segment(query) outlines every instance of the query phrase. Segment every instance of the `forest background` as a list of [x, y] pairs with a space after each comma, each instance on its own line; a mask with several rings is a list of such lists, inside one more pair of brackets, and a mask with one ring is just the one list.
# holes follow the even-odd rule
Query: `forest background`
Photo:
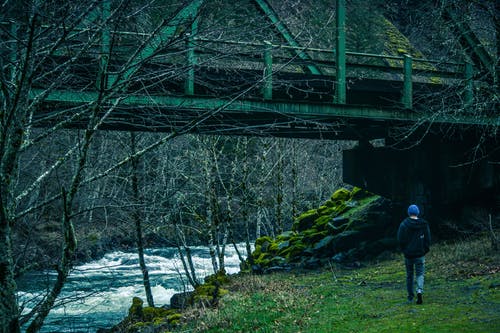
[[[179, 1], [112, 1], [105, 19], [92, 13], [102, 5], [101, 1], [72, 2], [55, 1], [3, 1], [2, 6], [2, 51], [0, 152], [1, 156], [0, 258], [2, 299], [0, 306], [4, 327], [17, 327], [19, 319], [15, 293], [15, 278], [27, 270], [57, 267], [59, 278], [52, 294], [23, 321], [34, 319], [33, 331], [37, 329], [52, 306], [74, 262], [95, 258], [112, 249], [136, 247], [139, 235], [139, 246], [182, 246], [189, 244], [214, 245], [253, 240], [264, 234], [274, 236], [289, 228], [298, 213], [318, 206], [342, 184], [342, 150], [354, 146], [356, 142], [252, 137], [232, 137], [188, 134], [193, 128], [183, 127], [167, 133], [99, 131], [112, 112], [135, 112], [119, 107], [127, 87], [133, 86], [144, 92], [149, 88], [144, 84], [153, 80], [158, 84], [185, 77], [190, 69], [176, 64], [153, 70], [146, 65], [156, 57], [178, 57], [176, 53], [158, 54], [137, 63], [133, 52], [120, 68], [113, 61], [112, 43], [105, 48], [100, 43], [103, 31], [132, 31], [139, 46], [149, 32], [153, 35], [186, 4]], [[465, 54], [450, 22], [441, 20], [447, 3], [430, 1], [352, 1], [348, 2], [347, 41], [348, 49], [372, 53], [397, 53], [396, 45], [406, 45], [402, 51], [435, 59], [463, 61]], [[200, 6], [198, 33], [205, 38], [281, 43], [280, 37], [250, 0], [229, 4], [225, 1], [211, 0]], [[313, 1], [288, 0], [272, 5], [303, 46], [328, 48], [335, 44], [334, 7], [329, 1]], [[494, 1], [451, 1], [463, 9], [464, 17], [498, 61], [499, 45], [498, 4]], [[97, 83], [98, 98], [84, 105], [54, 110], [43, 110], [43, 103], [53, 91], [69, 86], [85, 90], [77, 85], [87, 73], [82, 63], [100, 48], [94, 64], [99, 69], [93, 83]], [[482, 98], [475, 100], [474, 109], [478, 114], [488, 112], [498, 101], [498, 91], [492, 86], [486, 88]], [[460, 110], [446, 105], [447, 95], [443, 94], [428, 100], [452, 115]], [[164, 48], [184, 45], [189, 35], [177, 30]], [[485, 129], [483, 138], [497, 137], [495, 127]], [[119, 77], [109, 87], [104, 84], [110, 72]], [[132, 65], [144, 69], [138, 75], [129, 75]], [[64, 51], [71, 55], [60, 62], [52, 61]], [[229, 48], [222, 51], [232, 56], [238, 51]], [[67, 42], [79, 35], [77, 44]], [[78, 121], [79, 128], [67, 128]], [[202, 124], [202, 116], [194, 126]]]

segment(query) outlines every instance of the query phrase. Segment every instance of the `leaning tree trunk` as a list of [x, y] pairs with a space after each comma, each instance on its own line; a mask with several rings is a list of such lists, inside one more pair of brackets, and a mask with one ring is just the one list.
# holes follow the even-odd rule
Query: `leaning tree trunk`
[[[38, 332], [41, 328], [45, 319], [54, 305], [57, 298], [62, 290], [70, 271], [72, 267], [73, 257], [76, 249], [77, 243], [73, 226], [71, 219], [71, 204], [72, 198], [69, 198], [63, 187], [62, 191], [63, 205], [63, 211], [62, 226], [64, 238], [64, 245], [59, 266], [57, 268], [57, 278], [51, 290], [44, 301], [37, 308], [37, 314], [26, 330], [26, 333], [31, 333]], [[72, 196], [74, 198], [74, 192]]]
[[[176, 233], [176, 245], [181, 262], [183, 266], [184, 271], [190, 285], [194, 288], [200, 285], [200, 283], [197, 278], [190, 247], [187, 245], [185, 236], [183, 232], [178, 223], [174, 222], [174, 225]], [[182, 224], [182, 212], [179, 212], [179, 223]]]

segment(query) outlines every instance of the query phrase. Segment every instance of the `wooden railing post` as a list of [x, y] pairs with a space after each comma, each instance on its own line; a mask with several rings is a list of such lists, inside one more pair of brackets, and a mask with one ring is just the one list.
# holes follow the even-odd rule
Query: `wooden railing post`
[[412, 109], [413, 105], [413, 94], [412, 71], [412, 59], [410, 55], [405, 54], [403, 58], [403, 89], [402, 98], [403, 106], [407, 109]]
[[473, 102], [473, 67], [471, 63], [466, 61], [465, 66], [465, 98], [465, 108], [469, 108], [472, 106]]
[[273, 63], [272, 54], [272, 45], [269, 41], [265, 41], [264, 56], [264, 73], [263, 71], [264, 79], [263, 93], [264, 99], [268, 100], [272, 99], [272, 89], [273, 85], [272, 70], [272, 61]]
[[197, 33], [198, 27], [198, 19], [195, 19], [191, 25], [191, 32], [187, 38], [187, 56], [188, 68], [187, 75], [185, 83], [185, 95], [194, 95], [195, 68], [197, 62], [195, 48], [195, 43], [194, 39]]
[[345, 50], [346, 52], [345, 43], [345, 0], [336, 0], [336, 48], [335, 52], [336, 64], [336, 72], [335, 95], [334, 103], [342, 104], [346, 104], [346, 59]]

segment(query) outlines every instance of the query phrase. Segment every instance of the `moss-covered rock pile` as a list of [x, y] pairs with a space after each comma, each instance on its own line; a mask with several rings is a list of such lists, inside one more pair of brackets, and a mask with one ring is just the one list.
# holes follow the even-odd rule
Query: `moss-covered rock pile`
[[197, 286], [192, 294], [191, 305], [212, 306], [217, 305], [219, 298], [228, 293], [228, 290], [221, 287], [229, 282], [229, 278], [224, 271], [219, 271], [218, 273], [205, 277], [205, 283]]
[[150, 333], [167, 332], [173, 327], [177, 325], [182, 316], [177, 310], [159, 307], [143, 307], [143, 300], [137, 297], [134, 297], [127, 317], [117, 325], [110, 329], [101, 329], [96, 332], [99, 333], [142, 333], [146, 332]]
[[255, 249], [250, 260], [254, 271], [268, 271], [287, 268], [294, 266], [309, 268], [314, 268], [326, 264], [332, 260], [337, 262], [350, 261], [377, 255], [386, 250], [391, 250], [395, 248], [396, 244], [395, 238], [396, 232], [394, 220], [391, 216], [387, 200], [355, 187], [352, 191], [343, 188], [338, 190], [320, 207], [306, 212], [296, 218], [291, 230], [283, 233], [274, 238], [267, 236], [258, 238], [255, 243]]
[[[137, 297], [134, 297], [127, 317], [122, 321], [110, 329], [101, 329], [96, 332], [99, 333], [163, 333], [168, 331], [179, 324], [183, 317], [179, 309], [159, 307], [143, 307], [143, 300]], [[205, 277], [205, 283], [198, 285], [193, 292], [185, 293], [185, 303], [183, 307], [191, 306], [212, 307], [217, 305], [220, 298], [229, 291], [221, 287], [229, 282], [229, 278], [224, 271], [219, 271], [218, 273]]]

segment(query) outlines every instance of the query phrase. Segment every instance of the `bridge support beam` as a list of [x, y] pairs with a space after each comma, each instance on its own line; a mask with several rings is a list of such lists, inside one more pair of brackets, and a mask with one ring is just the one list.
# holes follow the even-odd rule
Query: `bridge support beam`
[[300, 50], [300, 46], [295, 39], [292, 34], [287, 27], [279, 17], [267, 0], [254, 0], [254, 2], [257, 6], [266, 16], [270, 21], [274, 27], [281, 35], [286, 42], [291, 46], [296, 48], [293, 52], [301, 59], [307, 63], [306, 68], [311, 74], [320, 75], [322, 74], [320, 68], [316, 66], [310, 56], [304, 51]]
[[191, 25], [191, 32], [187, 39], [187, 58], [188, 68], [187, 77], [185, 83], [185, 94], [189, 96], [194, 95], [195, 77], [195, 66], [197, 65], [197, 61], [195, 49], [196, 45], [195, 44], [194, 39], [197, 35], [198, 31], [198, 18], [195, 18]]
[[470, 164], [472, 156], [466, 156], [463, 152], [473, 153], [475, 141], [470, 140], [459, 142], [446, 142], [439, 138], [434, 137], [426, 139], [419, 145], [410, 149], [397, 150], [387, 147], [374, 147], [368, 144], [360, 144], [356, 148], [344, 151], [343, 156], [343, 178], [344, 182], [367, 189], [372, 192], [391, 199], [396, 203], [405, 204], [414, 202], [423, 206], [437, 208], [444, 205], [462, 203], [479, 199], [486, 202], [496, 195], [500, 195], [500, 156], [490, 156]]
[[272, 45], [268, 42], [267, 41], [267, 45], [264, 50], [264, 80], [263, 93], [264, 99], [269, 100], [273, 99], [272, 98], [273, 81], [272, 58]]
[[337, 0], [336, 5], [336, 48], [335, 52], [336, 62], [336, 74], [335, 93], [335, 97], [334, 102], [340, 104], [346, 104], [346, 58], [345, 35], [345, 0]]
[[413, 109], [413, 92], [412, 69], [412, 58], [408, 55], [404, 55], [404, 72], [403, 79], [404, 77], [403, 86], [403, 96], [402, 100], [403, 102], [403, 106], [407, 109]]

